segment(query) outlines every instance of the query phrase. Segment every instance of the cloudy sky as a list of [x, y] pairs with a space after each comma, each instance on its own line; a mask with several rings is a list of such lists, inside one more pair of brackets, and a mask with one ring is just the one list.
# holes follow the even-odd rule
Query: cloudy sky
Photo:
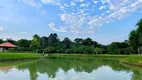
[[103, 44], [108, 44], [114, 41], [123, 41], [128, 38], [128, 35], [130, 31], [136, 28], [135, 24], [141, 17], [142, 19], [142, 0], [1, 0], [0, 3], [0, 38], [6, 39], [7, 38], [12, 38], [16, 40], [23, 38], [30, 39], [32, 39], [33, 34], [38, 34], [41, 36], [47, 36], [51, 33], [58, 33], [59, 37], [61, 38], [68, 37], [72, 39], [76, 38], [77, 37], [81, 38], [85, 38], [89, 37]]

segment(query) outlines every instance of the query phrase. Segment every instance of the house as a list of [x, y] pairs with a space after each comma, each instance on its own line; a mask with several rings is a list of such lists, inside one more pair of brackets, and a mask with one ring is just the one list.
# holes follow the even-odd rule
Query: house
[[0, 44], [0, 52], [6, 52], [10, 51], [10, 48], [17, 48], [17, 46], [9, 42], [5, 42], [5, 43]]

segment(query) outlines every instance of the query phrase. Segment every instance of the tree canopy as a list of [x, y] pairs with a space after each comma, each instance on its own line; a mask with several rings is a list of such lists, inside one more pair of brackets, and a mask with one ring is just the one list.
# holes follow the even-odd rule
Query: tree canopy
[[19, 47], [14, 51], [20, 51], [25, 52], [25, 51], [29, 52], [40, 53], [65, 53], [72, 54], [70, 53], [79, 54], [142, 54], [142, 19], [140, 19], [136, 24], [136, 29], [131, 31], [129, 35], [128, 40], [126, 40], [123, 42], [112, 42], [112, 43], [107, 45], [103, 45], [94, 40], [93, 40], [90, 38], [84, 38], [86, 39], [81, 38], [77, 38], [73, 40], [72, 40], [68, 37], [66, 37], [62, 40], [61, 41], [57, 33], [52, 33], [48, 36], [44, 36], [40, 37], [40, 36], [36, 34], [34, 35], [32, 40], [22, 39], [16, 41], [12, 39], [8, 39], [6, 40], [0, 39], [0, 43], [7, 42], [7, 41], [17, 45]]

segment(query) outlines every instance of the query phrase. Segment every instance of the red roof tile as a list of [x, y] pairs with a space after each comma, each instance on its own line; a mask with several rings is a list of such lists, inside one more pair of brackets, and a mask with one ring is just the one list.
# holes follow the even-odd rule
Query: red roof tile
[[11, 42], [6, 42], [1, 44], [0, 43], [0, 47], [10, 47], [14, 48], [18, 46], [15, 45], [10, 43]]

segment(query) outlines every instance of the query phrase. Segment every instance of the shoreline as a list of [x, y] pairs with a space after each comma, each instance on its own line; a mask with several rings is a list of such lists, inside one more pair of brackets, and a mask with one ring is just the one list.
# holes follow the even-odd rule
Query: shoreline
[[28, 60], [32, 60], [41, 59], [39, 58], [26, 58], [24, 59], [15, 59], [7, 60], [9, 59], [1, 60], [0, 61], [1, 62], [12, 62], [21, 61]]
[[88, 57], [93, 58], [100, 58], [113, 59], [117, 59], [121, 62], [119, 63], [123, 65], [135, 66], [133, 67], [138, 67], [142, 68], [142, 54], [141, 56], [137, 55], [107, 55], [103, 54], [105, 55], [101, 54], [99, 55], [93, 54], [49, 54], [48, 57], [53, 57], [68, 58], [72, 57], [79, 58], [77, 57], [82, 58]]
[[[118, 59], [120, 62], [120, 64], [128, 65], [137, 67], [141, 67], [142, 69], [142, 56], [136, 55], [113, 55], [99, 54], [95, 55], [97, 54], [48, 54], [48, 56], [44, 56], [46, 58], [51, 58], [49, 57], [53, 58], [57, 57], [62, 58], [86, 58], [88, 57], [93, 59], [94, 58], [99, 58], [114, 59]], [[27, 60], [41, 59], [43, 57], [41, 54], [27, 53], [0, 53], [0, 62], [13, 62]]]
[[119, 62], [123, 65], [126, 65], [136, 67], [142, 68], [142, 65], [138, 64], [133, 64], [126, 62], [121, 62], [121, 61]]
[[10, 62], [11, 61], [12, 62], [22, 60], [26, 60], [35, 59], [39, 59], [43, 57], [39, 54], [29, 53], [0, 53], [0, 62]]

